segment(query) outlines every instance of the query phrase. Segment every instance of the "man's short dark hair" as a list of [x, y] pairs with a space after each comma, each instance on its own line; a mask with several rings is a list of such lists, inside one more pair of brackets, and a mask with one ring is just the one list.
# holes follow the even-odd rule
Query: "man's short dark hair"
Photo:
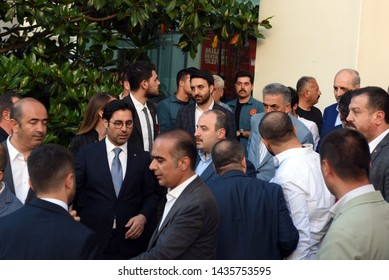
[[236, 83], [238, 79], [238, 78], [243, 77], [248, 77], [250, 79], [250, 83], [253, 84], [254, 82], [254, 78], [253, 74], [247, 71], [238, 71], [235, 76], [235, 80], [234, 82]]
[[355, 130], [344, 128], [336, 129], [325, 136], [321, 143], [319, 151], [321, 160], [327, 160], [339, 177], [343, 179], [353, 181], [369, 178], [370, 156], [370, 150], [366, 138], [359, 132]]
[[167, 138], [172, 140], [170, 150], [170, 154], [174, 160], [174, 162], [176, 165], [179, 159], [186, 156], [190, 159], [190, 166], [191, 170], [195, 170], [196, 161], [197, 153], [196, 146], [191, 135], [187, 132], [179, 129], [169, 131], [158, 134], [157, 139]]
[[180, 72], [179, 70], [176, 76], [176, 85], [178, 89], [179, 83], [180, 81], [186, 79], [184, 78], [188, 75], [191, 76], [192, 74], [193, 73], [199, 69], [193, 67], [189, 68], [181, 69]]
[[211, 154], [212, 156], [212, 161], [214, 165], [217, 172], [219, 173], [221, 168], [230, 164], [239, 164], [245, 155], [245, 151], [241, 143], [235, 139], [225, 139], [218, 142], [213, 146]]
[[338, 106], [339, 115], [341, 120], [346, 121], [346, 119], [349, 113], [349, 106], [354, 93], [353, 89], [349, 91], [347, 91], [340, 97], [339, 101]]
[[389, 123], [389, 96], [387, 92], [383, 89], [379, 87], [373, 86], [368, 86], [370, 87], [366, 87], [355, 90], [352, 97], [353, 98], [357, 96], [364, 95], [368, 98], [368, 102], [367, 107], [370, 113], [375, 112], [381, 110], [386, 113], [385, 114], [385, 121], [388, 125]]
[[291, 94], [291, 106], [292, 108], [297, 104], [298, 106], [299, 101], [299, 97], [296, 90], [295, 89], [291, 87], [287, 87], [289, 90]]
[[102, 118], [108, 121], [110, 121], [112, 116], [115, 112], [120, 110], [123, 111], [127, 110], [131, 111], [133, 119], [135, 119], [135, 108], [131, 105], [126, 102], [127, 101], [121, 100], [111, 100], [105, 107], [103, 113]]
[[212, 109], [214, 110], [207, 111], [202, 114], [215, 114], [216, 117], [215, 130], [216, 131], [222, 128], [224, 128], [226, 131], [226, 137], [229, 129], [227, 116], [223, 111], [216, 109]]
[[12, 90], [9, 90], [4, 93], [4, 94], [0, 96], [0, 121], [2, 118], [2, 113], [5, 111], [11, 112], [13, 107], [13, 100], [11, 99], [16, 98], [21, 99], [21, 97], [16, 91]]
[[308, 76], [304, 76], [302, 77], [298, 80], [298, 81], [296, 85], [296, 90], [299, 95], [301, 95], [303, 90], [306, 86], [311, 80], [315, 80], [315, 78]]
[[291, 139], [294, 135], [294, 127], [292, 121], [286, 112], [279, 111], [273, 111], [275, 112], [270, 112], [264, 115], [259, 125], [259, 131], [263, 139], [265, 139], [275, 144], [282, 143], [287, 141]]
[[152, 75], [152, 71], [156, 71], [155, 65], [151, 62], [149, 61], [139, 60], [141, 61], [137, 61], [133, 64], [128, 67], [126, 73], [126, 77], [130, 85], [131, 89], [135, 91], [139, 89], [140, 87], [141, 82], [145, 80], [148, 82]]
[[45, 144], [34, 149], [28, 157], [27, 164], [29, 175], [32, 185], [37, 193], [46, 193], [59, 188], [64, 181], [67, 174], [74, 172], [74, 159], [72, 153], [64, 147], [56, 144]]
[[208, 84], [208, 86], [214, 85], [214, 79], [211, 73], [207, 70], [197, 70], [199, 71], [194, 71], [191, 75], [190, 80], [194, 79], [195, 78], [200, 78], [206, 80]]

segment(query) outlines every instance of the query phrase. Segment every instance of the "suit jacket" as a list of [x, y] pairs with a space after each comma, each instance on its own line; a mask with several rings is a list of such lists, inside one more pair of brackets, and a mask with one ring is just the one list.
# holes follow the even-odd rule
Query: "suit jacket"
[[387, 239], [389, 235], [389, 207], [388, 203], [384, 201], [382, 195], [377, 191], [361, 195], [352, 199], [340, 207], [336, 212], [331, 225], [323, 241], [320, 249], [317, 258], [327, 260], [331, 259], [335, 260], [344, 259], [348, 260], [355, 259], [372, 260], [376, 259], [389, 260], [389, 243]]
[[[176, 124], [176, 128], [186, 130], [194, 139], [195, 127], [195, 115], [196, 103], [192, 103], [187, 105], [180, 109], [177, 115]], [[236, 128], [234, 116], [232, 112], [218, 104], [214, 102], [213, 110], [218, 109], [226, 114], [228, 120], [228, 124], [227, 137], [231, 138], [236, 139]]]
[[23, 206], [24, 205], [20, 201], [15, 195], [11, 193], [6, 184], [4, 183], [3, 189], [1, 193], [0, 194], [0, 217], [7, 215], [17, 210]]
[[0, 142], [1, 142], [5, 141], [8, 137], [9, 136], [7, 132], [1, 127], [0, 128]]
[[100, 250], [98, 236], [91, 230], [82, 224], [74, 220], [65, 209], [53, 203], [37, 198], [33, 198], [30, 202], [18, 210], [0, 219], [0, 259], [25, 259], [48, 260], [66, 260], [95, 259], [100, 257]]
[[369, 180], [374, 186], [377, 190], [380, 190], [385, 200], [389, 202], [389, 132], [380, 142], [371, 154], [371, 164], [369, 176]]
[[[135, 106], [132, 100], [130, 95], [129, 95], [123, 99], [125, 101], [135, 109], [135, 116], [133, 116], [134, 120], [134, 128], [128, 142], [134, 144], [141, 149], [144, 150], [143, 136], [142, 132], [141, 125], [138, 114], [135, 108]], [[146, 103], [152, 117], [154, 133], [153, 138], [154, 140], [158, 134], [158, 127], [156, 119], [156, 109], [154, 103], [147, 101]]]
[[[100, 236], [102, 244], [102, 249], [105, 250], [108, 244], [112, 232], [114, 219], [116, 216], [116, 224], [117, 234], [122, 255], [132, 257], [146, 250], [149, 239], [155, 227], [155, 223], [153, 223], [157, 202], [156, 188], [153, 175], [149, 169], [149, 165], [151, 161], [149, 153], [142, 150], [129, 143], [127, 145], [127, 166], [125, 176], [118, 197], [116, 196], [108, 161], [105, 139], [99, 142], [90, 144], [82, 147], [79, 152], [75, 164], [77, 189], [74, 203], [74, 207], [81, 218], [81, 222], [88, 226]], [[140, 237], [134, 240], [124, 239], [125, 233], [128, 229], [125, 226], [129, 219], [141, 213], [146, 217], [147, 221], [144, 231]]]
[[[215, 170], [212, 161], [202, 173], [203, 174], [199, 175], [200, 177], [203, 181], [205, 183], [209, 186], [221, 177], [218, 174]], [[255, 166], [248, 160], [246, 160], [247, 167], [246, 174], [250, 177], [251, 177], [255, 178], [257, 173], [256, 172]], [[196, 166], [197, 166], [200, 160], [198, 156]]]
[[[4, 141], [0, 144], [2, 144], [6, 151], [7, 160], [6, 165], [4, 171], [4, 175], [3, 180], [7, 185], [12, 194], [16, 195], [15, 194], [15, 189], [10, 160], [7, 144], [7, 141]], [[36, 195], [34, 191], [30, 188], [27, 195], [25, 203], [29, 202], [32, 198], [36, 197]]]
[[[248, 158], [254, 165], [257, 171], [257, 178], [268, 181], [275, 176], [275, 170], [273, 156], [267, 151], [264, 158], [260, 163], [260, 157], [259, 144], [262, 138], [259, 132], [259, 125], [265, 113], [260, 113], [255, 115], [251, 119], [251, 131], [248, 143]], [[303, 123], [290, 114], [289, 115], [296, 130], [296, 135], [299, 140], [301, 144], [314, 144], [312, 133], [309, 130]]]
[[338, 115], [338, 111], [336, 110], [338, 105], [338, 103], [335, 103], [329, 106], [324, 109], [323, 118], [322, 128], [320, 134], [322, 139], [335, 125], [335, 123]]
[[208, 187], [202, 181], [199, 177], [196, 177], [184, 190], [177, 199], [164, 220], [159, 230], [157, 227], [150, 241], [147, 251], [135, 258], [138, 259], [160, 259], [196, 259], [200, 260], [205, 259], [215, 259], [219, 221], [219, 212], [214, 198]]
[[280, 260], [290, 255], [296, 247], [299, 239], [299, 234], [292, 221], [284, 197], [282, 189], [279, 185], [249, 177], [239, 170], [231, 170], [224, 173], [219, 179], [209, 186], [215, 197], [221, 214], [217, 255], [217, 259], [251, 259]]

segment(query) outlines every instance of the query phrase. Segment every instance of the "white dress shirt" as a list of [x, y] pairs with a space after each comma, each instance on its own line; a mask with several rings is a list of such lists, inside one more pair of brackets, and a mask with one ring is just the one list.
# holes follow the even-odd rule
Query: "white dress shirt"
[[[127, 161], [127, 141], [126, 143], [118, 147], [122, 149], [122, 152], [120, 152], [119, 157], [120, 163], [121, 163], [123, 179], [124, 179], [126, 173]], [[116, 148], [116, 146], [111, 143], [108, 138], [107, 136], [105, 139], [107, 152], [108, 162], [110, 170], [112, 169], [112, 163], [114, 156], [115, 158], [114, 148]]]
[[150, 152], [149, 149], [149, 140], [146, 117], [143, 111], [142, 111], [145, 106], [147, 109], [147, 113], [149, 117], [151, 128], [152, 133], [151, 138], [154, 139], [154, 126], [153, 119], [150, 112], [149, 108], [147, 107], [147, 103], [145, 104], [140, 103], [130, 92], [130, 96], [133, 102], [138, 115], [141, 127], [142, 133], [144, 150]]
[[30, 186], [28, 182], [29, 176], [27, 165], [27, 161], [24, 157], [24, 155], [20, 152], [12, 145], [10, 141], [10, 136], [7, 139], [7, 145], [9, 156], [10, 166], [11, 168], [16, 197], [17, 197], [24, 205], [30, 188]]
[[211, 104], [207, 109], [203, 111], [198, 105], [196, 102], [195, 107], [195, 130], [196, 130], [198, 122], [199, 119], [202, 114], [206, 111], [212, 110], [214, 105], [214, 99]]
[[372, 153], [377, 146], [385, 136], [389, 133], [389, 129], [386, 130], [373, 140], [369, 143], [370, 154], [371, 153]]
[[158, 229], [160, 229], [166, 217], [176, 201], [181, 194], [188, 185], [194, 180], [195, 180], [198, 175], [196, 174], [186, 180], [176, 187], [172, 189], [169, 188], [167, 193], [166, 196], [167, 200], [165, 206], [162, 218], [159, 225]]
[[41, 198], [41, 199], [52, 203], [57, 205], [61, 207], [67, 211], [68, 211], [68, 205], [63, 201], [57, 199], [51, 198]]
[[321, 173], [319, 155], [313, 151], [311, 144], [307, 144], [300, 148], [295, 148], [287, 150], [279, 154], [274, 157], [276, 169], [275, 176], [270, 181], [281, 185], [293, 222], [299, 233], [299, 241], [296, 250], [287, 259], [315, 259], [323, 238], [327, 231], [331, 220], [330, 208], [334, 205], [335, 197], [328, 191]]
[[320, 140], [320, 136], [317, 125], [315, 122], [309, 120], [298, 116], [298, 118], [297, 119], [303, 123], [310, 131], [312, 134], [314, 142], [314, 149], [315, 151]]

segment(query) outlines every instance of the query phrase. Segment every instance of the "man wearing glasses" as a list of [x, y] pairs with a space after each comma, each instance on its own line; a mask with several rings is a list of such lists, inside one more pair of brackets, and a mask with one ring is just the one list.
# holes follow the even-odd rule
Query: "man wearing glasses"
[[156, 188], [153, 175], [148, 167], [151, 161], [149, 153], [127, 142], [133, 130], [134, 123], [135, 109], [123, 100], [114, 100], [109, 103], [104, 110], [103, 116], [104, 124], [107, 130], [106, 138], [97, 143], [93, 143], [82, 148], [77, 156], [75, 167], [77, 184], [76, 196], [73, 207], [81, 218], [81, 222], [88, 226], [100, 236], [102, 244], [104, 259], [128, 259], [137, 255], [146, 250], [148, 242], [155, 227], [154, 223], [157, 201]]

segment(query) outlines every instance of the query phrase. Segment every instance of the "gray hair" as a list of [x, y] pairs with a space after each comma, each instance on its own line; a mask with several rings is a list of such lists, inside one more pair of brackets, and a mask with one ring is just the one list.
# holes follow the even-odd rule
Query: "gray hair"
[[289, 103], [291, 103], [291, 93], [289, 89], [285, 86], [279, 83], [272, 83], [265, 86], [262, 91], [264, 97], [267, 95], [280, 95], [282, 96], [284, 105], [286, 105]]

